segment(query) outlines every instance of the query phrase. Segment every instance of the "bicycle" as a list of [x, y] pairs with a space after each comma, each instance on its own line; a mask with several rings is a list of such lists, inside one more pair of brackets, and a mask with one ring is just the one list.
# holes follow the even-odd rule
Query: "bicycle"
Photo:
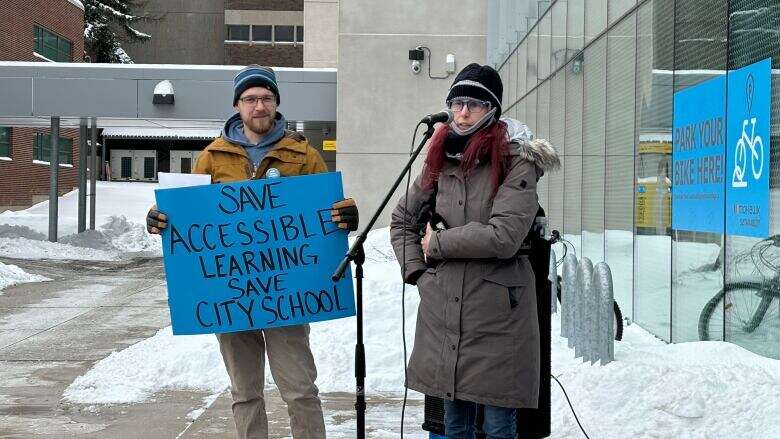
[[[622, 312], [616, 300], [613, 303], [613, 311], [614, 315], [613, 328], [615, 336], [614, 339], [621, 342], [624, 329], [624, 324]], [[551, 233], [551, 244], [560, 243], [562, 244], [564, 249], [562, 257], [556, 261], [555, 266], [557, 274], [557, 269], [563, 262], [568, 251], [567, 244], [571, 247], [576, 256], [576, 251], [574, 245], [567, 240], [561, 237], [560, 232], [554, 229]], [[562, 276], [557, 275], [557, 299], [560, 304], [561, 298]]]
[[[774, 235], [756, 243], [748, 252], [735, 258], [735, 264], [749, 258], [758, 272], [764, 277], [764, 281], [746, 280], [739, 280], [726, 283], [722, 289], [706, 303], [700, 315], [698, 325], [699, 338], [703, 341], [716, 339], [723, 340], [717, 334], [729, 334], [733, 342], [741, 336], [745, 337], [744, 341], [749, 342], [751, 336], [755, 336], [760, 327], [769, 332], [776, 325], [780, 334], [780, 302], [778, 305], [777, 320], [766, 319], [773, 301], [780, 298], [780, 266], [767, 254], [774, 247], [780, 247], [780, 235]], [[761, 272], [761, 267], [770, 269], [773, 274], [768, 278]], [[715, 312], [722, 308], [722, 312]]]

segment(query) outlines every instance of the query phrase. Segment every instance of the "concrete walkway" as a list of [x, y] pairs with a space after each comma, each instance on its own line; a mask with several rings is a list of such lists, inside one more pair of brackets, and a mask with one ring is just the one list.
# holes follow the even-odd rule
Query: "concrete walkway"
[[[74, 379], [88, 371], [96, 361], [153, 335], [161, 328], [170, 325], [161, 259], [140, 258], [122, 262], [32, 261], [0, 258], [1, 262], [21, 266], [25, 271], [51, 277], [52, 282], [17, 285], [0, 292], [0, 438], [63, 437], [110, 438], [235, 438], [229, 392], [222, 393], [210, 405], [205, 402], [210, 395], [204, 392], [172, 391], [156, 394], [151, 401], [135, 404], [89, 405], [61, 402], [63, 392]], [[354, 397], [349, 394], [322, 395], [329, 438], [354, 437]], [[380, 397], [369, 400], [368, 418], [369, 431], [384, 437], [395, 437], [400, 429], [400, 400]], [[290, 436], [286, 407], [276, 392], [267, 392], [270, 438], [281, 438]], [[418, 429], [422, 419], [421, 401], [412, 401], [407, 409], [407, 437], [427, 437]]]

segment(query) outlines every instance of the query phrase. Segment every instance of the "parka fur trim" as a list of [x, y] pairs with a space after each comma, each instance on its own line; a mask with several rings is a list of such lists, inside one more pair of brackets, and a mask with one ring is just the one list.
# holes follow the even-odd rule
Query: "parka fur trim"
[[559, 169], [561, 165], [560, 158], [553, 145], [547, 139], [533, 139], [532, 141], [524, 140], [513, 142], [516, 146], [520, 157], [532, 163], [545, 172], [552, 171]]

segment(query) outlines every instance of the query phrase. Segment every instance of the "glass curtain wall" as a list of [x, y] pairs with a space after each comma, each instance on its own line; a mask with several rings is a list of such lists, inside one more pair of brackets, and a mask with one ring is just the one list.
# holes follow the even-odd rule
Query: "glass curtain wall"
[[672, 130], [674, 93], [769, 57], [773, 59], [771, 133], [769, 206], [770, 234], [780, 234], [780, 74], [780, 46], [775, 39], [780, 30], [780, 3], [771, 0], [559, 0], [551, 2], [517, 45], [514, 54], [497, 64], [507, 90], [506, 114], [525, 122], [537, 136], [549, 139], [562, 157], [563, 169], [546, 175], [540, 182], [539, 197], [550, 218], [550, 224], [574, 244], [578, 257], [588, 257], [594, 262], [606, 261], [612, 269], [616, 298], [624, 314], [661, 339], [672, 342], [701, 340], [703, 327], [709, 339], [730, 341], [763, 355], [780, 359], [780, 248], [755, 238], [672, 230]]
[[636, 183], [634, 187], [635, 206], [634, 287], [633, 315], [636, 321], [657, 336], [667, 341], [671, 340], [671, 180], [672, 129], [674, 38], [674, 0], [653, 0], [640, 7], [637, 13], [635, 132], [636, 147], [634, 162]]

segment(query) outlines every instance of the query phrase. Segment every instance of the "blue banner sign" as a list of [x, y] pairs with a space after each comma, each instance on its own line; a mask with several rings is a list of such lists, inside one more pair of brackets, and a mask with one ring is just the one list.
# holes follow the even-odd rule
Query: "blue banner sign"
[[771, 72], [772, 64], [770, 58], [734, 71], [730, 71], [728, 77], [728, 118], [726, 158], [726, 232], [730, 234], [763, 238], [769, 235], [770, 126], [771, 120]]
[[340, 172], [313, 175], [206, 185], [193, 187], [155, 190], [158, 208], [169, 216], [169, 225], [162, 233], [163, 250], [173, 334], [222, 333], [301, 324], [351, 316], [355, 314], [351, 271], [347, 271], [344, 278], [334, 283], [330, 277], [347, 250], [347, 232], [340, 230], [331, 220], [330, 209], [331, 203], [344, 198]]
[[724, 181], [726, 170], [724, 150], [726, 142], [725, 97], [726, 76], [720, 76], [674, 93], [673, 141], [672, 216], [672, 228], [679, 230], [724, 233]]

